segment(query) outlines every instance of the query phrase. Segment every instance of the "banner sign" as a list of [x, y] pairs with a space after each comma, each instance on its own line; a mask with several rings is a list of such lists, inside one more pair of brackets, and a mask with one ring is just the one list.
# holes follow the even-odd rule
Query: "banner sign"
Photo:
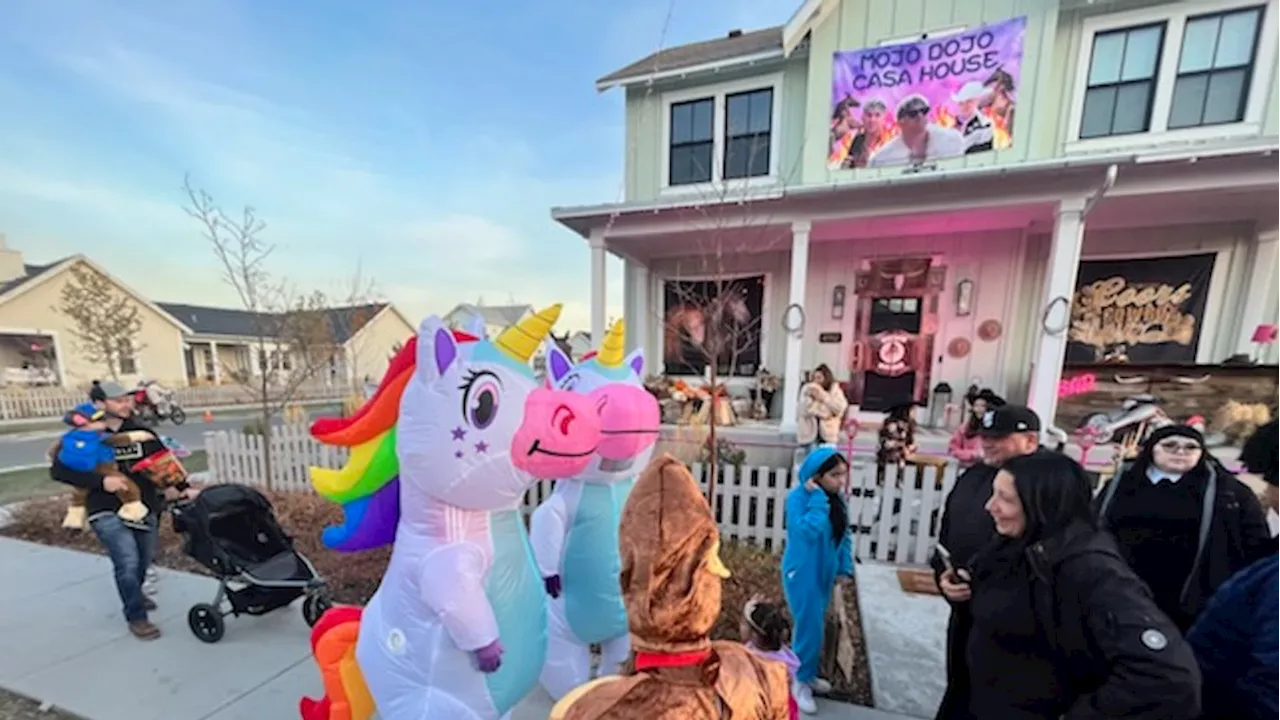
[[1072, 305], [1066, 359], [1068, 363], [1102, 363], [1167, 364], [1194, 363], [1216, 255], [1211, 253], [1163, 258], [1086, 261], [1080, 263], [1076, 292]]
[[828, 167], [832, 169], [918, 165], [969, 154], [1010, 148], [1014, 140], [1013, 122], [1022, 61], [1026, 17], [1022, 17], [920, 41], [834, 53], [831, 121]]

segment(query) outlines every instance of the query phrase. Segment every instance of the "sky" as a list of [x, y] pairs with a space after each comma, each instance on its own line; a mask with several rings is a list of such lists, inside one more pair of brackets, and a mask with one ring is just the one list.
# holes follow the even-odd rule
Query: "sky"
[[[275, 245], [269, 270], [299, 286], [341, 295], [358, 270], [414, 321], [463, 302], [565, 304], [559, 330], [589, 328], [589, 254], [585, 240], [550, 220], [550, 207], [620, 201], [624, 128], [621, 91], [596, 92], [593, 80], [661, 48], [784, 23], [800, 0], [559, 0], [456, 3], [428, 0], [5, 0], [0, 15], [0, 234], [32, 264], [82, 252], [152, 300], [236, 306], [211, 248], [184, 208], [184, 176], [234, 214], [248, 204], [268, 223], [262, 237]], [[610, 316], [622, 315], [622, 268], [611, 258], [607, 283]]]

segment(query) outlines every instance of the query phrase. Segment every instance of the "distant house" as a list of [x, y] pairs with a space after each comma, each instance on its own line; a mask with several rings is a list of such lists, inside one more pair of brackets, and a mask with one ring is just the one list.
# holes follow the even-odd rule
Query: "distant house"
[[[183, 351], [188, 382], [220, 384], [229, 380], [242, 381], [269, 368], [287, 373], [299, 359], [282, 343], [263, 341], [278, 333], [279, 324], [267, 316], [243, 310], [160, 302], [159, 306], [192, 329], [185, 339]], [[328, 358], [327, 378], [336, 384], [371, 381], [376, 383], [385, 371], [391, 355], [415, 332], [414, 327], [392, 304], [384, 302], [330, 309], [326, 312], [328, 329], [333, 346]]]
[[569, 353], [575, 362], [592, 349], [591, 334], [585, 331], [576, 331], [568, 335], [566, 342]]
[[494, 337], [504, 329], [518, 322], [527, 316], [536, 312], [532, 305], [517, 305], [495, 306], [475, 305], [464, 303], [456, 306], [442, 318], [450, 328], [468, 330], [473, 329], [477, 322], [483, 323], [486, 337]]
[[4, 236], [0, 234], [0, 384], [7, 386], [78, 386], [108, 375], [102, 363], [90, 360], [78, 345], [73, 322], [58, 310], [63, 289], [72, 279], [72, 269], [83, 264], [107, 278], [124, 295], [137, 301], [141, 326], [135, 342], [118, 349], [115, 361], [120, 381], [129, 384], [145, 378], [180, 384], [185, 375], [179, 349], [191, 328], [82, 255], [74, 255], [41, 265], [25, 263], [21, 253], [6, 246]]

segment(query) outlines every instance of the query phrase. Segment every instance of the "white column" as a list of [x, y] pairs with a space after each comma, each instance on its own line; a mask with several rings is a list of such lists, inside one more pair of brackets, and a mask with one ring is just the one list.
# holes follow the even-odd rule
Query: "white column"
[[[792, 222], [792, 243], [788, 308], [783, 317], [785, 324], [794, 325], [802, 315], [796, 309], [796, 305], [803, 310], [807, 280], [807, 272], [811, 223], [807, 221]], [[801, 357], [804, 326], [797, 331], [786, 333], [783, 384], [783, 411], [781, 425], [782, 431], [792, 431], [796, 428], [798, 398], [801, 375]], [[762, 342], [766, 336], [762, 333]]]
[[[1058, 401], [1058, 388], [1061, 378], [1067, 340], [1066, 328], [1070, 315], [1070, 304], [1075, 290], [1082, 248], [1084, 227], [1083, 208], [1086, 200], [1080, 198], [1060, 201], [1057, 211], [1042, 299], [1030, 331], [1040, 339], [1033, 363], [1028, 404], [1040, 417], [1042, 426], [1048, 427], [1054, 423]], [[1044, 330], [1046, 325], [1052, 329], [1062, 329], [1059, 333], [1051, 335]], [[1049, 308], [1047, 319], [1044, 313]]]
[[1234, 352], [1252, 356], [1257, 349], [1252, 341], [1253, 334], [1258, 325], [1268, 322], [1275, 308], [1267, 306], [1266, 298], [1270, 297], [1270, 287], [1276, 280], [1277, 268], [1280, 258], [1277, 239], [1280, 234], [1275, 227], [1259, 229], [1251, 254], [1245, 285], [1240, 291], [1243, 295], [1241, 318]]
[[210, 361], [213, 369], [213, 383], [216, 385], [220, 384], [221, 379], [220, 368], [220, 364], [218, 356], [217, 343], [211, 341], [209, 344]]
[[636, 319], [633, 324], [628, 326], [628, 333], [635, 337], [635, 347], [641, 349], [645, 355], [645, 374], [655, 373], [659, 359], [651, 353], [648, 345], [650, 325], [655, 314], [651, 302], [650, 284], [651, 285], [649, 268], [636, 260], [633, 277], [635, 282], [634, 303]]
[[593, 347], [602, 340], [606, 331], [607, 304], [606, 281], [606, 263], [607, 253], [602, 229], [592, 231], [589, 240], [591, 256], [590, 296], [591, 316], [591, 337]]

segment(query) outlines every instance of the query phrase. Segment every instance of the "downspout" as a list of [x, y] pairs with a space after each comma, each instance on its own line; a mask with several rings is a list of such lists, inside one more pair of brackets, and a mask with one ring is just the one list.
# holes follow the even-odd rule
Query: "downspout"
[[1118, 172], [1118, 164], [1110, 164], [1107, 169], [1102, 183], [1092, 196], [1087, 200], [1085, 205], [1081, 212], [1081, 221], [1097, 206], [1108, 192], [1113, 188], [1117, 178]]

